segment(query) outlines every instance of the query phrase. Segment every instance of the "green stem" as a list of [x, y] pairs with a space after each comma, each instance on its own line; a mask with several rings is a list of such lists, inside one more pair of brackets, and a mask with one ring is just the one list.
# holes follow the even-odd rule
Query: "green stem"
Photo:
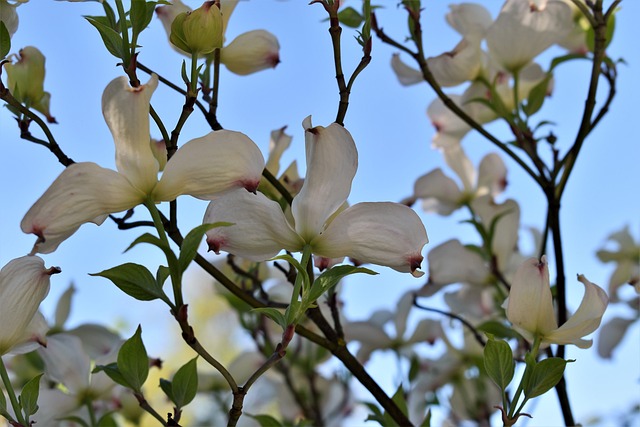
[[17, 398], [7, 372], [6, 367], [1, 356], [0, 359], [0, 376], [4, 385], [8, 395], [15, 414], [17, 418], [20, 425], [27, 427], [28, 425], [23, 416], [22, 409]]
[[89, 398], [85, 398], [84, 402], [87, 408], [90, 420], [90, 423], [91, 427], [95, 427], [97, 426], [97, 422], [95, 412], [92, 404], [92, 400]]
[[122, 36], [122, 49], [124, 57], [123, 58], [123, 67], [126, 71], [128, 69], [131, 59], [131, 54], [129, 50], [130, 44], [129, 42], [128, 29], [126, 24], [127, 20], [125, 11], [121, 0], [116, 0], [116, 7], [117, 7], [120, 26], [120, 33]]
[[193, 52], [191, 59], [191, 68], [190, 89], [187, 95], [192, 97], [197, 98], [198, 88], [198, 66], [197, 68], [198, 54]]
[[[175, 306], [179, 308], [183, 306], [184, 302], [182, 294], [182, 288], [181, 284], [182, 274], [176, 258], [165, 251], [167, 259], [172, 285]], [[170, 251], [170, 243], [159, 212], [153, 200], [148, 199], [144, 201], [144, 206], [149, 210], [155, 227], [158, 232], [158, 236], [164, 245], [166, 245], [168, 251]]]

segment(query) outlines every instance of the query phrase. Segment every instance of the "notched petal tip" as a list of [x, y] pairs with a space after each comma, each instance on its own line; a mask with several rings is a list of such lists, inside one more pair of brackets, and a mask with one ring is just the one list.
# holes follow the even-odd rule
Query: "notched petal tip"
[[212, 251], [217, 255], [219, 255], [223, 245], [226, 243], [224, 239], [220, 236], [218, 236], [214, 238], [209, 238], [206, 240], [208, 247], [208, 251]]
[[409, 261], [410, 270], [412, 275], [413, 276], [417, 278], [422, 277], [425, 273], [422, 271], [418, 271], [421, 267], [422, 262], [424, 258], [422, 255], [417, 255], [410, 257], [408, 261]]
[[51, 276], [62, 272], [61, 268], [56, 266], [53, 266], [43, 272], [45, 273], [43, 274]]

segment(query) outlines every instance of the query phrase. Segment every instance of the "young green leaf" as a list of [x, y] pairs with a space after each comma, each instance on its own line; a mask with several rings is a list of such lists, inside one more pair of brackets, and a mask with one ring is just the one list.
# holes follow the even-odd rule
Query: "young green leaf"
[[139, 392], [142, 386], [148, 377], [149, 369], [149, 359], [141, 337], [141, 328], [139, 325], [135, 334], [122, 345], [117, 357], [117, 366], [122, 376], [127, 382], [133, 390]]
[[138, 300], [144, 301], [148, 301], [163, 297], [164, 293], [156, 280], [148, 269], [141, 265], [133, 263], [126, 263], [98, 273], [90, 274], [92, 276], [104, 277], [110, 280], [120, 289], [128, 295]]
[[255, 420], [256, 420], [261, 427], [283, 427], [283, 424], [275, 418], [269, 415], [254, 415], [248, 414], [246, 415]]
[[543, 360], [537, 363], [533, 369], [524, 388], [524, 394], [529, 399], [539, 396], [545, 393], [555, 386], [561, 379], [568, 361], [562, 358], [556, 357], [551, 357]]
[[11, 40], [10, 35], [6, 26], [4, 22], [0, 21], [0, 59], [4, 59], [9, 52], [11, 48]]
[[173, 393], [173, 387], [171, 381], [161, 378], [159, 382], [160, 387], [168, 398], [175, 404], [175, 399]]
[[495, 384], [504, 392], [513, 378], [514, 374], [515, 364], [511, 347], [505, 341], [497, 340], [491, 336], [486, 344], [484, 348], [484, 365], [488, 375]]
[[124, 54], [122, 47], [122, 38], [119, 33], [112, 28], [99, 21], [92, 17], [84, 17], [90, 23], [98, 30], [101, 37], [105, 46], [110, 53], [117, 58], [122, 59]]
[[327, 291], [338, 284], [341, 279], [351, 274], [362, 273], [372, 275], [377, 275], [378, 273], [372, 270], [366, 268], [350, 266], [351, 265], [340, 265], [329, 269], [322, 273], [315, 281], [309, 293], [308, 301], [314, 301]]
[[361, 14], [352, 7], [347, 7], [338, 13], [338, 18], [341, 23], [349, 27], [354, 28], [358, 28], [361, 24], [365, 18]]
[[543, 79], [533, 87], [529, 93], [526, 104], [523, 105], [523, 110], [526, 115], [530, 116], [537, 112], [542, 106], [545, 99], [547, 95], [549, 83], [551, 79], [552, 75], [548, 73], [544, 79]]
[[182, 243], [179, 258], [179, 265], [182, 272], [184, 272], [195, 257], [199, 246], [205, 233], [213, 228], [232, 225], [232, 223], [226, 222], [218, 222], [211, 224], [203, 224], [196, 227], [187, 234]]
[[113, 417], [113, 412], [109, 412], [105, 414], [97, 421], [96, 425], [102, 427], [118, 427], [118, 424]]
[[180, 368], [178, 370], [173, 377], [172, 386], [173, 401], [178, 408], [182, 408], [191, 402], [196, 396], [198, 384], [197, 367], [197, 357], [188, 362]]
[[275, 308], [265, 307], [260, 308], [256, 308], [252, 310], [265, 315], [271, 319], [284, 329], [285, 329], [287, 325], [287, 321], [285, 317], [281, 311]]
[[37, 403], [39, 395], [39, 391], [40, 379], [44, 373], [41, 373], [27, 382], [22, 389], [21, 393], [19, 397], [19, 401], [22, 407], [24, 414], [27, 418], [32, 415], [36, 413], [38, 409], [38, 405]]
[[131, 386], [121, 373], [118, 368], [117, 363], [112, 363], [107, 365], [96, 365], [92, 372], [93, 373], [104, 372], [111, 380], [124, 387], [128, 388], [132, 388]]

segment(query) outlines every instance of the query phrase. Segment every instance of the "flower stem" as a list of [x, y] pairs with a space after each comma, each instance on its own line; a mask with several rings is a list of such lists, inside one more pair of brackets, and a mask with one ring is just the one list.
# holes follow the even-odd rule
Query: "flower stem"
[[18, 420], [19, 424], [26, 427], [28, 425], [23, 416], [22, 412], [22, 408], [17, 398], [7, 372], [6, 367], [1, 357], [0, 358], [0, 376], [4, 385], [8, 395], [15, 414]]

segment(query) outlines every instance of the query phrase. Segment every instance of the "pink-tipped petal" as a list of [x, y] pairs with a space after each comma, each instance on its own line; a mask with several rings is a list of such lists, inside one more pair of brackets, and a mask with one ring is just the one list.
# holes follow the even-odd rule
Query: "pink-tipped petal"
[[159, 166], [150, 146], [149, 111], [151, 97], [158, 84], [158, 76], [153, 74], [147, 84], [134, 88], [130, 87], [127, 78], [123, 76], [114, 79], [107, 85], [102, 98], [102, 109], [105, 120], [113, 136], [116, 150], [116, 165], [119, 172], [128, 178], [131, 184], [146, 194], [150, 194], [157, 182], [157, 177]]
[[103, 168], [94, 163], [85, 162], [73, 164], [66, 168], [29, 210], [21, 222], [22, 232], [36, 234], [39, 239], [34, 248], [34, 252], [49, 253], [54, 251], [60, 243], [72, 234], [83, 224], [87, 222], [94, 222], [99, 225], [106, 219], [106, 214], [118, 212], [132, 208], [144, 200], [145, 195], [131, 185], [129, 181], [122, 175], [112, 170]]
[[213, 251], [223, 251], [255, 261], [263, 261], [273, 257], [281, 250], [300, 251], [305, 244], [288, 223], [281, 209], [279, 204], [269, 199], [261, 193], [253, 194], [241, 189], [227, 193], [211, 202], [205, 214], [203, 223], [229, 222], [233, 225], [211, 229], [207, 233], [207, 242]]
[[311, 242], [314, 253], [327, 257], [333, 258], [345, 256], [364, 262], [387, 266], [401, 272], [409, 272], [418, 278], [423, 272], [417, 270], [421, 265], [423, 258], [421, 254], [422, 248], [428, 241], [427, 233], [418, 215], [411, 209], [401, 204], [386, 202], [376, 203], [359, 203], [349, 208], [337, 215], [324, 232]]
[[582, 275], [578, 275], [578, 280], [585, 286], [585, 292], [579, 307], [573, 315], [566, 322], [558, 328], [545, 336], [546, 341], [558, 344], [574, 344], [581, 348], [588, 348], [592, 345], [592, 340], [584, 340], [580, 338], [593, 332], [598, 328], [609, 301], [607, 296], [603, 289], [589, 281]]
[[305, 241], [309, 242], [321, 232], [330, 216], [345, 202], [350, 192], [352, 181], [356, 173], [358, 161], [355, 142], [349, 132], [341, 125], [334, 123], [327, 127], [312, 127], [311, 118], [307, 117], [303, 123], [305, 134], [307, 169], [306, 178], [300, 193], [294, 199], [292, 209], [296, 230]]
[[155, 200], [162, 201], [168, 201], [173, 200], [180, 195], [187, 194], [201, 199], [210, 200], [221, 193], [238, 188], [244, 188], [250, 191], [255, 191], [259, 183], [264, 166], [264, 159], [258, 147], [244, 134], [237, 132], [225, 130], [211, 132], [200, 138], [193, 139], [180, 148], [168, 162], [153, 195]]

